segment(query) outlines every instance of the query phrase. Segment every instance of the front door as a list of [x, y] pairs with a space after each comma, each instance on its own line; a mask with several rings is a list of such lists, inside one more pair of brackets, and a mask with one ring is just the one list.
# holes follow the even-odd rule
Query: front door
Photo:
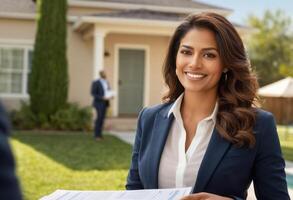
[[145, 51], [136, 49], [126, 49], [122, 48], [124, 49], [119, 49], [119, 107], [118, 111], [119, 116], [136, 116], [143, 107], [144, 82], [145, 55]]

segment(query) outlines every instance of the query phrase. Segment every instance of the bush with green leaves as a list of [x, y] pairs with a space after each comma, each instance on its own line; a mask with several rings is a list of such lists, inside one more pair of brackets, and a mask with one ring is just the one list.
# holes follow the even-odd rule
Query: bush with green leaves
[[74, 131], [81, 130], [86, 131], [91, 130], [92, 118], [92, 114], [91, 107], [85, 107], [81, 108], [75, 103], [69, 103], [52, 115], [48, 118], [44, 115], [37, 115], [32, 111], [30, 106], [26, 103], [22, 102], [20, 110], [11, 112], [11, 119], [13, 126], [13, 128], [23, 130], [32, 129], [55, 130], [70, 130]]
[[90, 130], [91, 128], [92, 116], [91, 111], [91, 107], [87, 107], [81, 108], [76, 104], [67, 104], [64, 108], [59, 110], [53, 115], [50, 118], [51, 123], [54, 128], [60, 130]]
[[28, 104], [22, 101], [20, 110], [13, 110], [10, 114], [11, 121], [13, 125], [13, 128], [25, 130], [28, 129], [32, 129], [36, 127], [37, 123], [37, 118], [33, 112]]

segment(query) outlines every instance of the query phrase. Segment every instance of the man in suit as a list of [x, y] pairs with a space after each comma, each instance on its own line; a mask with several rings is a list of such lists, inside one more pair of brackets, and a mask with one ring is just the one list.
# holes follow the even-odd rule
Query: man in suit
[[107, 93], [110, 89], [108, 81], [106, 79], [106, 75], [104, 71], [100, 71], [100, 78], [93, 82], [91, 88], [91, 94], [93, 97], [93, 105], [96, 111], [97, 116], [95, 121], [94, 134], [96, 141], [99, 141], [103, 139], [102, 132], [104, 121], [109, 103], [109, 98], [107, 97]]
[[3, 200], [18, 200], [22, 199], [21, 194], [20, 188], [15, 173], [15, 165], [13, 156], [8, 140], [8, 136], [10, 132], [9, 129], [9, 123], [5, 112], [2, 106], [0, 104], [0, 199]]

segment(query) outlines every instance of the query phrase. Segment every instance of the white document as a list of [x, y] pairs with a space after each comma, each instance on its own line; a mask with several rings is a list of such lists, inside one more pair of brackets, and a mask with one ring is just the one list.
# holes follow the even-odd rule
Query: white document
[[116, 96], [116, 92], [112, 90], [107, 90], [105, 93], [104, 97], [108, 99], [109, 99]]
[[57, 190], [51, 194], [43, 197], [39, 200], [177, 200], [190, 193], [192, 188], [188, 187], [189, 188], [180, 188], [164, 189], [142, 190], [137, 190], [115, 191], [83, 191], [63, 190]]

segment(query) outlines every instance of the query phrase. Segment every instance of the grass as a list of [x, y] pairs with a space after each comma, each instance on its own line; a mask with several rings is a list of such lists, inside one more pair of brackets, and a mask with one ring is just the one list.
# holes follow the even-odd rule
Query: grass
[[90, 134], [81, 133], [57, 132], [33, 132], [18, 132], [13, 135], [11, 142], [18, 166], [17, 171], [21, 184], [24, 195], [24, 199], [29, 200], [37, 199], [58, 189], [85, 190], [123, 190], [130, 162], [131, 146], [122, 142], [116, 138], [108, 135], [105, 136], [105, 140], [101, 142], [95, 142]]
[[293, 127], [278, 126], [278, 132], [280, 141], [282, 148], [282, 152], [286, 160], [293, 161]]

